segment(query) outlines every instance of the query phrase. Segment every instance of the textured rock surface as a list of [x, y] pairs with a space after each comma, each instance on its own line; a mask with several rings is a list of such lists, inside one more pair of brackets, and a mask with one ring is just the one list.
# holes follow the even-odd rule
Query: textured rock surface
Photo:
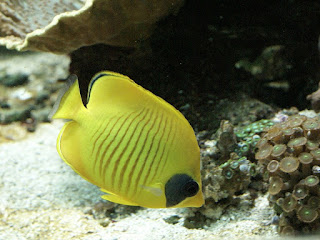
[[[62, 83], [57, 83], [57, 79], [65, 79], [68, 75], [68, 65], [70, 61], [67, 56], [60, 56], [49, 53], [37, 53], [29, 52], [20, 54], [14, 51], [7, 51], [0, 47], [0, 123], [9, 123], [15, 121], [31, 121], [48, 121], [47, 115], [55, 101], [55, 97], [52, 97]], [[26, 78], [26, 82], [21, 82], [20, 78]], [[6, 82], [11, 84], [5, 84]]]
[[53, 0], [49, 1], [44, 4], [41, 0], [34, 1], [30, 0], [22, 2], [17, 0], [13, 1], [4, 0], [0, 5], [0, 44], [12, 48], [19, 50], [29, 50], [48, 51], [56, 53], [68, 53], [82, 46], [103, 43], [118, 46], [134, 46], [136, 42], [148, 36], [151, 32], [153, 23], [177, 9], [182, 5], [183, 0], [155, 0], [143, 1], [137, 0], [133, 1], [129, 0], [112, 0], [108, 1], [104, 0], [79, 0], [75, 1], [67, 0]]

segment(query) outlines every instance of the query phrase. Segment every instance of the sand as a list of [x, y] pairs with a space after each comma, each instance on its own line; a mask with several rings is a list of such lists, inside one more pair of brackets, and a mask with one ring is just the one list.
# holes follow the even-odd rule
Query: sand
[[[267, 224], [271, 213], [265, 197], [260, 197], [257, 201], [256, 208], [248, 210], [248, 206], [243, 205], [243, 209], [238, 212], [234, 212], [238, 209], [232, 209], [217, 222], [212, 224], [207, 230], [188, 229], [182, 226], [183, 219], [186, 214], [185, 209], [142, 209], [115, 222], [111, 222], [106, 227], [100, 226], [101, 221], [95, 220], [92, 215], [87, 213], [100, 199], [101, 193], [97, 187], [85, 181], [60, 159], [55, 147], [57, 134], [63, 124], [62, 120], [51, 123], [44, 123], [39, 125], [36, 133], [29, 133], [26, 139], [20, 141], [2, 144], [0, 146], [0, 158], [1, 162], [0, 175], [0, 239], [209, 239], [219, 237], [225, 238], [246, 236], [251, 237], [264, 235], [269, 236], [275, 236], [274, 227]], [[166, 223], [164, 219], [173, 215], [182, 216], [176, 225]]]

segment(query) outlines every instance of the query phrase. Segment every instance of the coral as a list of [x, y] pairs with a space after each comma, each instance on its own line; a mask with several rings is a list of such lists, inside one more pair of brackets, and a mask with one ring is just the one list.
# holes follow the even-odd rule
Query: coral
[[317, 90], [314, 92], [308, 95], [307, 95], [306, 99], [310, 101], [311, 103], [312, 109], [317, 112], [319, 112], [320, 110], [320, 81], [318, 84], [318, 90]]
[[238, 142], [238, 146], [239, 147], [234, 150], [239, 156], [246, 156], [250, 155], [250, 153], [254, 152], [254, 150], [258, 141], [260, 140], [260, 134], [268, 128], [274, 124], [271, 120], [266, 119], [262, 119], [262, 120], [257, 121], [242, 127], [237, 127], [235, 130], [235, 134], [237, 138]]
[[[251, 181], [251, 177], [256, 175], [256, 165], [252, 163], [245, 157], [240, 158], [240, 157], [233, 153], [228, 160], [224, 163], [220, 165], [216, 165], [215, 163], [211, 162], [209, 158], [204, 158], [203, 161], [204, 166], [202, 171], [203, 187], [203, 191], [205, 198], [206, 204], [199, 210], [202, 214], [211, 219], [218, 219], [221, 215], [224, 209], [234, 201], [232, 199], [236, 192], [237, 193], [245, 191], [248, 187]], [[220, 215], [216, 213], [215, 209], [219, 208]], [[225, 199], [225, 202], [220, 200]]]
[[115, 46], [125, 46], [132, 47], [136, 45], [138, 41], [149, 36], [152, 30], [153, 24], [161, 18], [178, 9], [182, 4], [184, 0], [158, 0], [140, 1], [122, 0], [118, 1], [114, 0], [109, 1], [101, 0], [78, 0], [74, 1], [68, 0], [53, 0], [49, 1], [44, 4], [42, 0], [29, 0], [22, 2], [17, 0], [13, 1], [4, 0], [0, 4], [0, 45], [4, 45], [9, 49], [48, 51], [56, 53], [68, 53], [82, 46], [91, 45], [99, 43], [103, 43]]
[[228, 159], [231, 152], [233, 152], [236, 147], [236, 138], [234, 132], [234, 128], [232, 124], [228, 121], [226, 120], [222, 120], [220, 123], [220, 127], [218, 130], [216, 135], [218, 136], [217, 147], [219, 150], [221, 154], [221, 155], [220, 159], [224, 159], [222, 160]]
[[286, 121], [278, 123], [271, 127], [260, 140], [257, 144], [258, 150], [255, 155], [256, 158], [262, 166], [263, 172], [263, 176], [269, 180], [269, 198], [270, 202], [280, 216], [279, 223], [279, 232], [284, 235], [289, 234], [314, 232], [320, 229], [320, 221], [319, 217], [320, 209], [320, 184], [319, 186], [320, 168], [320, 121], [318, 117], [312, 118], [301, 115], [294, 115], [289, 117]]
[[220, 127], [217, 131], [213, 136], [217, 141], [216, 145], [219, 152], [219, 163], [223, 163], [230, 158], [230, 153], [234, 152], [240, 157], [244, 157], [252, 158], [257, 143], [260, 139], [260, 134], [268, 128], [274, 124], [271, 120], [263, 119], [252, 123], [245, 126], [235, 127], [229, 122], [231, 121], [223, 120], [220, 123]]
[[[221, 120], [220, 127], [212, 137], [218, 140], [202, 142], [200, 139], [201, 152], [203, 167], [202, 173], [204, 193], [206, 199], [213, 199], [215, 203], [222, 199], [231, 197], [237, 192], [245, 190], [251, 181], [251, 177], [255, 176], [257, 172], [257, 168], [256, 164], [249, 160], [253, 158], [257, 143], [259, 142], [261, 133], [274, 124], [271, 120], [265, 120], [263, 119], [243, 127], [234, 127], [229, 121]], [[266, 149], [260, 151], [260, 159], [272, 153], [274, 155], [279, 155], [284, 148], [280, 145], [274, 149], [270, 144], [264, 146]]]
[[222, 174], [225, 179], [228, 180], [224, 183], [227, 184], [222, 188], [228, 191], [231, 197], [234, 193], [244, 189], [246, 189], [250, 182], [251, 177], [256, 175], [256, 165], [250, 162], [246, 157], [242, 157], [240, 158], [236, 155], [235, 154], [230, 156], [232, 157], [225, 163], [219, 166], [222, 170]]
[[[200, 140], [202, 163], [203, 192], [205, 197], [206, 204], [199, 211], [208, 218], [213, 219], [218, 219], [221, 215], [224, 209], [235, 201], [234, 195], [243, 193], [247, 189], [253, 177], [255, 177], [258, 171], [256, 163], [251, 162], [249, 156], [251, 156], [254, 151], [256, 142], [260, 139], [259, 133], [261, 133], [265, 128], [272, 124], [272, 122], [268, 120], [262, 120], [244, 127], [240, 127], [236, 130], [229, 121], [223, 120], [220, 125], [220, 127], [212, 137], [218, 140], [206, 141]], [[248, 146], [247, 150], [242, 152], [244, 143]], [[240, 156], [235, 152], [244, 153]], [[221, 209], [218, 211], [214, 210], [216, 209]]]

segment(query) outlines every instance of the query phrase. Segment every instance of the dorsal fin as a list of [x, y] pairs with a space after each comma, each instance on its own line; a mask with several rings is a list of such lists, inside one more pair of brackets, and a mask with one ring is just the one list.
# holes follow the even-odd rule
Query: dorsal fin
[[102, 71], [104, 72], [100, 72], [95, 75], [94, 76], [91, 80], [88, 86], [88, 91], [87, 96], [86, 107], [89, 102], [93, 85], [97, 82], [96, 81], [103, 77], [115, 77], [124, 78], [128, 78], [127, 76], [117, 73], [109, 71]]

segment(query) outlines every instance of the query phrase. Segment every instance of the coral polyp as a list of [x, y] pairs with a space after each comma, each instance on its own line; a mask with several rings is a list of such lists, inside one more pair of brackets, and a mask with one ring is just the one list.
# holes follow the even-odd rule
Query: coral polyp
[[283, 180], [279, 177], [271, 177], [270, 180], [269, 188], [268, 190], [269, 194], [274, 195], [278, 194], [282, 189], [283, 185]]
[[304, 205], [299, 208], [297, 212], [297, 216], [299, 220], [305, 223], [311, 223], [315, 221], [318, 217], [318, 213], [317, 209], [311, 207], [307, 205]]
[[280, 162], [280, 170], [281, 170], [286, 173], [291, 173], [295, 172], [298, 168], [299, 166], [299, 162], [298, 158], [292, 157], [284, 157]]
[[290, 195], [285, 198], [284, 198], [281, 208], [282, 206], [283, 211], [287, 212], [288, 213], [292, 212], [296, 207], [297, 205], [297, 200], [293, 197], [291, 196], [293, 195]]
[[292, 115], [288, 121], [288, 123], [291, 128], [291, 129], [297, 127], [299, 127], [307, 118], [306, 116], [300, 115], [294, 115], [293, 117]]
[[279, 169], [280, 164], [279, 163], [277, 160], [273, 160], [269, 162], [267, 166], [267, 168], [270, 174], [271, 173], [276, 173]]
[[306, 152], [302, 152], [304, 153], [300, 153], [298, 158], [299, 160], [302, 164], [308, 164], [312, 163], [313, 159], [313, 157], [310, 153]]
[[308, 206], [312, 207], [310, 208], [319, 209], [320, 207], [320, 197], [319, 197], [314, 196], [310, 197], [307, 204], [308, 204]]
[[277, 144], [275, 145], [274, 145], [271, 155], [273, 157], [279, 157], [281, 156], [286, 152], [287, 146], [283, 144]]
[[316, 187], [319, 183], [319, 178], [317, 176], [311, 175], [307, 177], [304, 181], [305, 185], [309, 187]]
[[257, 145], [258, 149], [255, 156], [259, 162], [263, 171], [263, 175], [269, 177], [269, 200], [279, 215], [279, 224], [278, 231], [283, 235], [315, 232], [320, 230], [320, 186], [319, 182], [320, 174], [320, 122], [319, 118], [311, 118], [300, 115], [290, 116], [286, 121], [274, 125], [263, 135]]
[[301, 200], [308, 196], [309, 192], [307, 186], [303, 184], [298, 184], [296, 185], [295, 185], [292, 195], [296, 200]]
[[269, 158], [272, 152], [273, 148], [273, 146], [269, 144], [264, 144], [264, 145], [260, 147], [259, 151], [256, 153], [255, 158], [259, 160], [265, 160]]

